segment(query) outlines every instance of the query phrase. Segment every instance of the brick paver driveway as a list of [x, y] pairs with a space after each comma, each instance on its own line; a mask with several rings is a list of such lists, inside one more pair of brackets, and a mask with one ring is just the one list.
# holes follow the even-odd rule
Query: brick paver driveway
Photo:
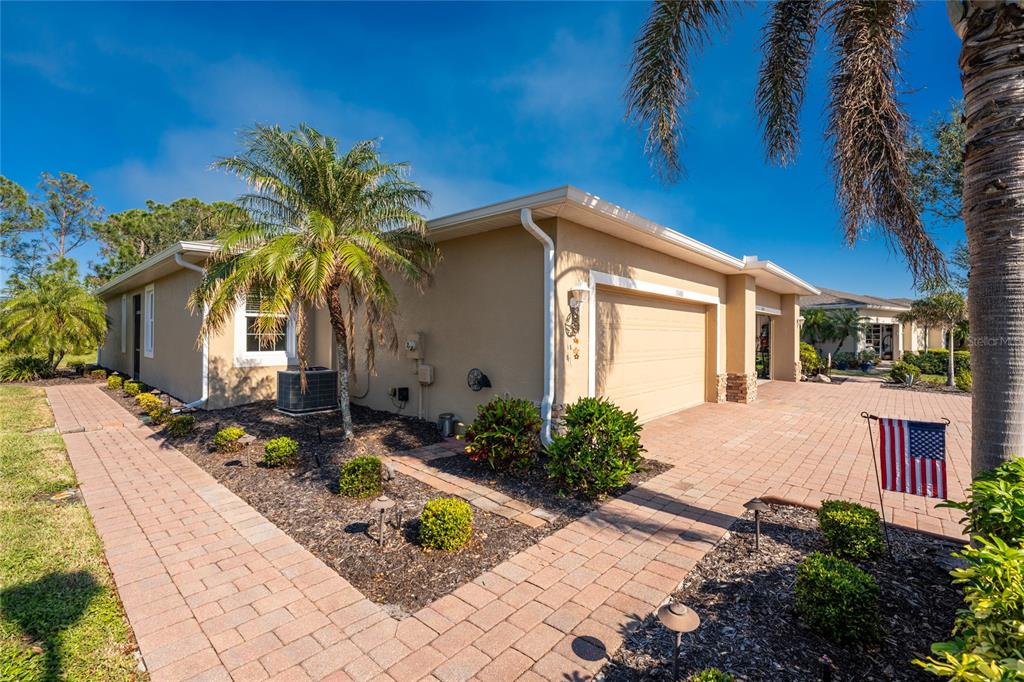
[[[626, 632], [664, 600], [699, 559], [719, 540], [749, 497], [766, 493], [809, 504], [832, 494], [873, 503], [877, 494], [862, 409], [886, 416], [952, 419], [949, 442], [952, 461], [948, 485], [957, 498], [967, 477], [970, 402], [967, 398], [883, 389], [878, 383], [847, 382], [843, 385], [767, 384], [754, 405], [706, 405], [655, 421], [644, 430], [650, 455], [677, 466], [559, 531], [419, 611], [400, 618], [369, 599], [173, 448], [166, 446], [94, 385], [53, 386], [46, 390], [148, 670], [153, 680], [302, 679], [363, 680], [587, 680], [617, 648]], [[950, 515], [917, 498], [885, 493], [894, 521], [937, 532], [958, 533]]]

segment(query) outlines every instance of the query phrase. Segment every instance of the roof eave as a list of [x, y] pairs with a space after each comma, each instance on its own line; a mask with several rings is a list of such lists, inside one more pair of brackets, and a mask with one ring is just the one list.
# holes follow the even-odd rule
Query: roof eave
[[206, 242], [180, 241], [173, 244], [143, 261], [132, 268], [97, 288], [95, 294], [99, 296], [116, 292], [123, 284], [143, 274], [148, 270], [179, 253], [196, 253], [205, 255], [213, 253], [219, 248], [217, 244]]

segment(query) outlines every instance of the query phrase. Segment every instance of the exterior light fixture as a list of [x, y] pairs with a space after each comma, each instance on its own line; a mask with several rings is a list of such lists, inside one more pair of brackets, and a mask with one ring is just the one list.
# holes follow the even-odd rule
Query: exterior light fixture
[[696, 612], [680, 602], [670, 602], [661, 606], [657, 612], [658, 618], [667, 629], [675, 633], [675, 638], [673, 656], [673, 680], [677, 680], [679, 676], [679, 657], [682, 634], [694, 631], [699, 627], [701, 621]]
[[379, 547], [383, 548], [385, 533], [385, 516], [387, 512], [395, 506], [395, 502], [385, 495], [381, 495], [370, 504], [370, 510], [378, 512], [379, 518], [379, 532], [378, 541]]
[[576, 285], [569, 290], [569, 304], [571, 308], [577, 308], [587, 301], [590, 293], [590, 288], [585, 284], [581, 282]]
[[761, 532], [760, 521], [760, 516], [762, 512], [766, 512], [770, 510], [770, 506], [759, 498], [754, 498], [743, 504], [746, 509], [754, 511], [755, 525], [755, 551], [759, 551], [760, 536]]

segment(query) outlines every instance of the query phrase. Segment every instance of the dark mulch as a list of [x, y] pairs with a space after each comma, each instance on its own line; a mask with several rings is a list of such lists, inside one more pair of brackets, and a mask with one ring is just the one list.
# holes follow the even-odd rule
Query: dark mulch
[[970, 392], [963, 391], [955, 386], [951, 387], [943, 384], [936, 384], [924, 381], [918, 381], [911, 385], [903, 383], [887, 382], [883, 383], [882, 387], [887, 389], [896, 390], [903, 390], [928, 393], [939, 393], [964, 396], [971, 396]]
[[[835, 666], [833, 680], [935, 680], [933, 676], [910, 664], [913, 659], [929, 655], [931, 643], [949, 638], [955, 611], [962, 598], [951, 584], [948, 573], [954, 561], [948, 556], [957, 546], [926, 535], [892, 528], [890, 532], [899, 561], [885, 559], [861, 565], [880, 582], [882, 643], [869, 647], [837, 645], [805, 628], [795, 611], [793, 593], [797, 565], [811, 551], [824, 549], [814, 512], [805, 509], [775, 505], [763, 518], [761, 553], [753, 554], [753, 521], [749, 515], [738, 520], [720, 544], [696, 566], [673, 597], [696, 609], [703, 622], [698, 630], [683, 637], [680, 667], [682, 677], [712, 665], [746, 680], [807, 682], [821, 679], [819, 658], [826, 654]], [[629, 636], [605, 671], [607, 681], [670, 680], [673, 636], [652, 616]]]
[[[378, 521], [368, 504], [373, 500], [344, 498], [337, 494], [338, 464], [363, 454], [383, 455], [439, 442], [436, 426], [429, 422], [352, 405], [355, 439], [343, 440], [339, 414], [294, 418], [275, 412], [270, 400], [227, 409], [195, 412], [196, 428], [188, 437], [167, 441], [336, 571], [372, 600], [395, 607], [396, 614], [420, 608], [540, 540], [558, 526], [535, 528], [475, 509], [472, 543], [456, 553], [426, 551], [417, 544], [418, 516], [427, 500], [445, 496], [439, 490], [401, 474], [385, 484], [385, 494], [396, 502], [395, 513], [390, 516], [383, 551], [378, 545]], [[296, 466], [272, 469], [260, 465], [264, 441], [284, 434], [300, 442], [300, 457]], [[209, 448], [214, 435], [221, 427], [238, 425], [259, 439], [239, 453], [216, 453]], [[111, 396], [136, 415], [141, 414], [133, 399], [118, 391], [106, 391]]]
[[[597, 509], [607, 498], [597, 500], [560, 494], [558, 487], [548, 476], [544, 468], [539, 464], [527, 471], [516, 474], [497, 474], [485, 461], [475, 462], [464, 456], [453, 456], [430, 461], [430, 465], [444, 472], [465, 478], [503, 493], [513, 498], [537, 507], [541, 507], [560, 516], [555, 525], [562, 526], [574, 519], [579, 518]], [[648, 480], [672, 468], [672, 466], [652, 459], [644, 459], [640, 469], [629, 477], [627, 485], [612, 493], [611, 497], [619, 496]]]
[[104, 384], [101, 381], [88, 376], [83, 376], [72, 370], [61, 367], [53, 377], [37, 379], [29, 382], [14, 382], [20, 385], [43, 387], [49, 386], [73, 384], [74, 383], [82, 384], [91, 383]]

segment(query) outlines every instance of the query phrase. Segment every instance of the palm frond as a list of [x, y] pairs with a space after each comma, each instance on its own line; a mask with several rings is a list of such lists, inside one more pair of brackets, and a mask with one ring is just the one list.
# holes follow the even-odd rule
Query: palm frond
[[832, 32], [836, 62], [830, 84], [828, 136], [832, 145], [832, 163], [836, 181], [836, 191], [847, 241], [851, 244], [874, 225], [881, 229], [892, 246], [901, 250], [916, 277], [945, 276], [945, 263], [942, 254], [924, 228], [915, 203], [906, 147], [908, 120], [897, 99], [898, 66], [896, 61], [912, 0], [851, 0], [831, 5], [826, 12]]
[[755, 99], [768, 161], [785, 166], [795, 160], [799, 143], [799, 114], [803, 104], [807, 72], [814, 49], [815, 38], [823, 6], [823, 0], [780, 0], [773, 5], [761, 46], [763, 55]]
[[662, 178], [675, 179], [682, 170], [678, 152], [682, 139], [679, 116], [685, 107], [690, 88], [689, 65], [691, 54], [705, 45], [712, 31], [723, 26], [727, 21], [730, 3], [717, 0], [694, 0], [685, 2], [657, 0], [635, 43], [626, 95], [627, 110], [626, 117], [646, 132], [645, 150]]

